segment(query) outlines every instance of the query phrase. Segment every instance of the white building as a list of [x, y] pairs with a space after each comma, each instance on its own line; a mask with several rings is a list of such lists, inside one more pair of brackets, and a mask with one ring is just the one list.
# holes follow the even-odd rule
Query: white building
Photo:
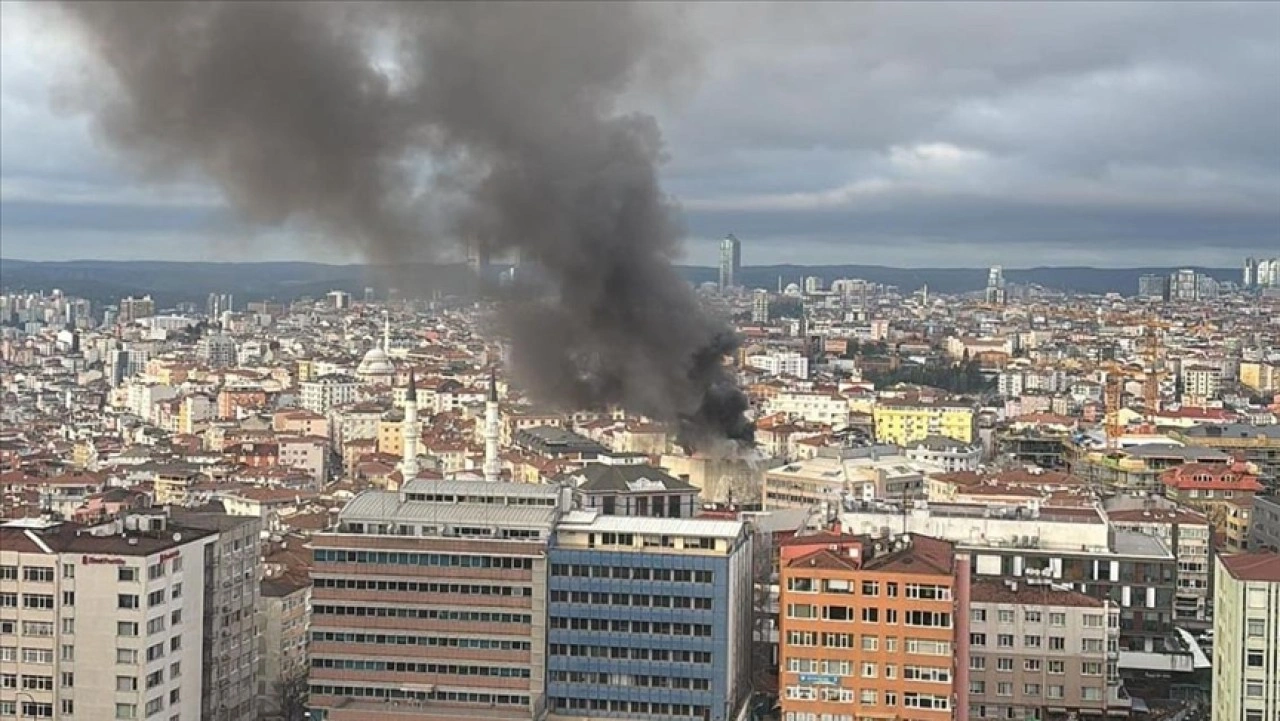
[[236, 343], [231, 337], [223, 334], [216, 334], [203, 337], [197, 342], [197, 356], [210, 367], [218, 368], [235, 366], [238, 360]]
[[303, 408], [326, 416], [332, 408], [354, 402], [359, 383], [354, 377], [337, 374], [328, 374], [311, 381], [301, 382], [301, 404]]
[[770, 316], [770, 301], [768, 292], [763, 290], [756, 290], [752, 299], [752, 323], [765, 323], [769, 322]]
[[850, 416], [850, 406], [848, 400], [840, 395], [801, 391], [780, 392], [766, 402], [764, 414], [769, 415], [780, 413], [786, 414], [790, 419], [802, 419], [810, 422], [830, 424], [837, 427], [848, 425]]
[[141, 518], [134, 529], [115, 524], [94, 528], [30, 519], [0, 525], [0, 690], [0, 717], [80, 719], [161, 719], [191, 721], [201, 720], [205, 550], [217, 540], [217, 534], [166, 525], [164, 517]]
[[772, 375], [789, 375], [805, 380], [809, 379], [809, 359], [798, 352], [770, 352], [772, 353], [748, 356], [747, 361], [748, 366], [761, 370]]
[[1280, 577], [1280, 555], [1273, 552], [1216, 557], [1213, 680], [1213, 721], [1272, 721], [1280, 717]]
[[1191, 365], [1183, 368], [1182, 372], [1183, 378], [1183, 395], [1203, 399], [1211, 399], [1217, 397], [1220, 389], [1223, 375], [1221, 368], [1205, 365]]
[[983, 448], [980, 444], [966, 444], [948, 437], [934, 435], [926, 438], [904, 449], [904, 455], [910, 460], [939, 468], [947, 472], [976, 471], [981, 464]]

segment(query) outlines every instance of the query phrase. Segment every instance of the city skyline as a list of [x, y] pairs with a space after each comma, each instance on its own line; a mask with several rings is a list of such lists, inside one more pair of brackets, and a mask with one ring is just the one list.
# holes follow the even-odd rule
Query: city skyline
[[[637, 86], [619, 103], [657, 116], [666, 134], [663, 186], [680, 205], [687, 234], [682, 261], [713, 266], [720, 237], [732, 231], [752, 249], [747, 264], [780, 262], [800, 253], [818, 263], [851, 262], [911, 266], [920, 257], [941, 265], [1019, 265], [1018, 256], [1034, 255], [1037, 265], [1139, 266], [1154, 252], [1171, 264], [1224, 266], [1246, 255], [1265, 255], [1280, 237], [1280, 175], [1269, 123], [1280, 97], [1267, 75], [1280, 53], [1268, 30], [1280, 19], [1274, 6], [1150, 5], [1002, 8], [998, 17], [977, 6], [933, 7], [905, 5], [877, 8], [748, 6], [730, 20], [739, 33], [760, 43], [712, 43], [727, 20], [715, 6], [687, 8], [687, 24], [698, 50], [667, 91]], [[102, 258], [362, 260], [315, 244], [314, 232], [303, 228], [250, 232], [232, 222], [217, 193], [193, 176], [175, 188], [142, 184], [98, 144], [84, 117], [53, 103], [68, 89], [55, 75], [80, 67], [77, 46], [40, 7], [5, 4], [0, 202], [5, 257], [41, 259]], [[770, 89], [762, 102], [741, 103], [754, 77], [767, 70]], [[781, 52], [778, 44], [803, 36], [814, 50], [803, 57]], [[1089, 36], [1089, 55], [1065, 39]], [[960, 23], [975, 26], [964, 38], [949, 31]]]

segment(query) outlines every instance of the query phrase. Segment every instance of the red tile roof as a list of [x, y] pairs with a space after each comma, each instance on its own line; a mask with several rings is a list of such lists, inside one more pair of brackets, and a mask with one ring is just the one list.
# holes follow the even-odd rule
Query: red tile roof
[[1280, 553], [1272, 552], [1254, 552], [1220, 557], [1222, 564], [1232, 576], [1238, 580], [1247, 581], [1258, 581], [1280, 583]]

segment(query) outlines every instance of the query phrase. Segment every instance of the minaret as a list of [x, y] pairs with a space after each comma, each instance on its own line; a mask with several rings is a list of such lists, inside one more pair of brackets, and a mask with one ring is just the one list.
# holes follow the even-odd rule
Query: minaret
[[384, 354], [387, 354], [388, 358], [390, 357], [390, 330], [389, 311], [384, 314], [384, 327], [383, 350]]
[[412, 480], [419, 474], [418, 453], [418, 442], [419, 434], [416, 397], [416, 387], [414, 375], [411, 367], [409, 374], [407, 391], [404, 404], [404, 417], [402, 425], [402, 460], [399, 468], [405, 482]]
[[499, 408], [495, 372], [491, 369], [485, 417], [485, 429], [484, 433], [485, 443], [484, 477], [487, 482], [494, 482], [499, 480], [501, 473], [501, 462], [499, 458]]

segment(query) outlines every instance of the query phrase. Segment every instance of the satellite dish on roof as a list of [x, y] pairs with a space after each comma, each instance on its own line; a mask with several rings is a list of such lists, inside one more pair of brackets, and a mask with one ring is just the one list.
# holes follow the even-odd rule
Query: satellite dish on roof
[[182, 538], [182, 534], [179, 532], [175, 532], [172, 537], [173, 541], [177, 543], [181, 542]]

